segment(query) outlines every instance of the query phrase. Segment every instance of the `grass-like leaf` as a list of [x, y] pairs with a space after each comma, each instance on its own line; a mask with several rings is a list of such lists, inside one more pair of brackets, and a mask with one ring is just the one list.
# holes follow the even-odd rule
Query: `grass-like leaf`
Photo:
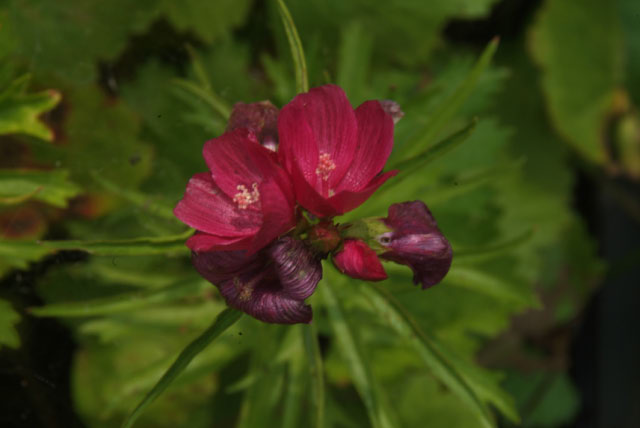
[[109, 180], [97, 172], [92, 170], [91, 175], [94, 180], [107, 191], [119, 196], [131, 203], [137, 206], [146, 213], [169, 220], [179, 222], [173, 213], [173, 208], [167, 205], [155, 202], [152, 197], [147, 194], [132, 190], [123, 188], [117, 184]]
[[400, 183], [405, 179], [411, 176], [416, 169], [436, 160], [452, 150], [458, 147], [470, 137], [475, 129], [477, 122], [476, 118], [473, 121], [460, 130], [434, 145], [429, 147], [422, 152], [416, 155], [390, 166], [388, 169], [397, 169], [400, 171], [394, 179], [388, 181], [389, 185], [385, 186], [381, 191], [387, 191]]
[[81, 317], [105, 315], [139, 309], [150, 305], [173, 301], [180, 298], [196, 294], [206, 288], [211, 286], [204, 281], [192, 279], [158, 289], [154, 289], [133, 293], [126, 293], [111, 297], [77, 302], [52, 304], [41, 307], [34, 307], [29, 311], [38, 316], [73, 317]]
[[76, 240], [54, 241], [11, 241], [0, 242], [0, 256], [16, 257], [20, 256], [26, 259], [32, 259], [34, 255], [41, 257], [47, 254], [52, 254], [62, 250], [75, 250], [84, 251], [95, 256], [129, 256], [184, 254], [190, 250], [184, 245], [185, 240], [194, 232], [190, 229], [181, 234], [161, 237], [144, 237], [131, 239], [86, 241]]
[[[334, 337], [346, 361], [355, 386], [365, 405], [373, 428], [391, 428], [397, 425], [393, 421], [389, 407], [380, 395], [380, 389], [372, 373], [370, 365], [357, 342], [354, 332], [355, 328], [350, 323], [340, 302], [336, 296], [331, 283], [332, 279], [340, 280], [331, 267], [327, 270], [334, 274], [327, 275], [328, 279], [324, 281], [321, 286], [331, 325], [334, 332]], [[325, 263], [325, 268], [329, 267]]]
[[188, 366], [191, 361], [215, 339], [218, 337], [227, 329], [241, 318], [242, 313], [232, 308], [227, 308], [218, 315], [212, 325], [204, 332], [184, 349], [162, 377], [143, 399], [122, 424], [122, 428], [128, 428], [132, 426], [137, 418], [141, 415], [145, 408], [151, 404], [156, 398], [164, 392], [178, 375]]
[[200, 86], [195, 83], [185, 79], [173, 79], [173, 84], [186, 92], [195, 96], [203, 101], [212, 108], [213, 111], [220, 115], [223, 119], [228, 120], [231, 113], [231, 107], [223, 99], [213, 92], [213, 89]]
[[325, 391], [324, 368], [318, 340], [317, 327], [313, 322], [312, 324], [302, 326], [303, 339], [305, 348], [309, 363], [312, 393], [311, 398], [314, 411], [313, 424], [315, 428], [324, 428], [325, 402]]
[[477, 393], [459, 371], [440, 351], [434, 339], [421, 330], [418, 324], [393, 296], [386, 290], [381, 287], [373, 287], [369, 286], [360, 288], [373, 304], [380, 315], [380, 319], [386, 320], [395, 331], [411, 343], [423, 361], [431, 370], [433, 374], [455, 394], [468, 405], [482, 423], [485, 428], [495, 427], [495, 423], [486, 405], [482, 402]]
[[417, 134], [421, 136], [414, 143], [405, 145], [407, 148], [403, 154], [405, 159], [412, 157], [430, 147], [436, 140], [443, 129], [450, 121], [458, 111], [474, 90], [479, 79], [488, 66], [498, 47], [499, 40], [496, 36], [487, 46], [473, 68], [463, 82], [449, 98], [442, 104], [422, 130]]
[[294, 65], [296, 81], [296, 89], [298, 93], [306, 92], [309, 90], [309, 86], [307, 72], [307, 67], [303, 47], [293, 20], [287, 7], [283, 0], [277, 0], [279, 10], [290, 47]]

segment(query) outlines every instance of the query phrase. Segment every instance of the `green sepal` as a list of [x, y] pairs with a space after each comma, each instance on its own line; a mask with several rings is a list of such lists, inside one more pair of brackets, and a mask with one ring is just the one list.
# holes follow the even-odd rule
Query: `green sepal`
[[367, 218], [361, 219], [349, 224], [346, 224], [342, 231], [341, 235], [343, 239], [350, 238], [358, 239], [363, 241], [378, 254], [380, 254], [387, 251], [387, 248], [382, 245], [379, 241], [380, 236], [386, 233], [392, 232], [392, 229], [388, 227], [380, 217], [371, 217]]

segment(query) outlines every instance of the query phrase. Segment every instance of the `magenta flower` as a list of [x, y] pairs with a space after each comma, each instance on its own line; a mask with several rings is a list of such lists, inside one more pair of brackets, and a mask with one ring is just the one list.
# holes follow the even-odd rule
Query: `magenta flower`
[[294, 193], [286, 172], [277, 163], [275, 153], [261, 146], [254, 133], [246, 129], [237, 129], [205, 143], [202, 153], [211, 172], [195, 174], [189, 181], [183, 198], [173, 212], [179, 219], [198, 231], [187, 242], [187, 246], [195, 252], [222, 250], [247, 250], [250, 254], [263, 248], [279, 236], [293, 228], [296, 223]]
[[200, 274], [219, 288], [228, 305], [244, 312], [264, 322], [285, 324], [308, 323], [312, 320], [312, 308], [303, 302], [311, 295], [322, 276], [322, 271], [320, 262], [302, 241], [289, 237], [282, 237], [257, 253], [249, 255], [244, 251], [222, 251], [193, 253], [193, 264]]
[[394, 204], [389, 207], [388, 216], [383, 221], [393, 231], [382, 234], [378, 238], [378, 242], [387, 250], [382, 253], [381, 258], [409, 266], [414, 272], [414, 284], [422, 283], [422, 288], [427, 288], [436, 284], [442, 280], [449, 270], [453, 255], [451, 246], [447, 240], [440, 231], [434, 218], [425, 204], [420, 201], [414, 201]]
[[289, 173], [293, 182], [296, 198], [300, 205], [317, 216], [330, 217], [342, 214], [359, 206], [379, 187], [397, 172], [381, 173], [393, 146], [393, 119], [383, 109], [378, 101], [366, 101], [354, 111], [342, 89], [334, 85], [325, 85], [296, 96], [292, 101], [283, 107], [278, 118], [279, 144], [278, 154], [281, 163]]
[[375, 251], [369, 247], [366, 243], [358, 239], [346, 239], [343, 244], [343, 249], [336, 253], [333, 257], [334, 265], [343, 273], [353, 278], [372, 281], [379, 281], [387, 279], [387, 275]]

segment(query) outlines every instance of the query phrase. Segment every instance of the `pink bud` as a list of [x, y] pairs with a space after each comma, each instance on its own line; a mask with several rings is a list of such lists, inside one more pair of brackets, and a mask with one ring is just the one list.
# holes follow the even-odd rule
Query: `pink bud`
[[346, 239], [342, 250], [337, 253], [333, 258], [334, 265], [343, 273], [354, 278], [359, 279], [373, 281], [380, 281], [386, 279], [387, 275], [375, 251], [368, 247], [366, 243], [357, 239]]

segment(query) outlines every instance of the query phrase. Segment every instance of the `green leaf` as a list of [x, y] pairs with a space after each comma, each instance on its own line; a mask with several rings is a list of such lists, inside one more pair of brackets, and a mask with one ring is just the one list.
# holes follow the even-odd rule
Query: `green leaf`
[[214, 112], [220, 115], [223, 119], [228, 120], [231, 112], [231, 109], [224, 100], [214, 93], [212, 88], [207, 88], [185, 79], [176, 79], [172, 81], [177, 87], [202, 100], [208, 105], [209, 105]]
[[[283, 407], [282, 428], [295, 428], [301, 426], [300, 420], [300, 415], [304, 404], [307, 373], [305, 369], [305, 359], [302, 335], [295, 335], [296, 339], [294, 348], [289, 358], [287, 370], [287, 381], [285, 398]], [[299, 326], [304, 329], [307, 325]]]
[[399, 172], [396, 177], [388, 181], [389, 184], [383, 187], [379, 193], [388, 191], [404, 181], [405, 179], [413, 176], [417, 168], [425, 167], [428, 164], [436, 160], [450, 151], [458, 147], [468, 139], [474, 131], [476, 126], [477, 120], [475, 120], [457, 132], [414, 156], [396, 164], [392, 164], [388, 169], [397, 169]]
[[336, 82], [346, 93], [353, 104], [357, 105], [366, 99], [365, 88], [371, 58], [373, 41], [371, 33], [368, 30], [360, 21], [353, 21], [343, 29], [338, 54], [338, 65], [336, 78]]
[[323, 362], [318, 339], [317, 328], [315, 324], [311, 324], [302, 326], [302, 331], [305, 349], [309, 365], [309, 373], [311, 380], [312, 391], [311, 395], [314, 412], [313, 422], [312, 426], [316, 428], [324, 428], [325, 406], [325, 384]]
[[10, 302], [0, 299], [0, 349], [3, 345], [12, 348], [18, 348], [20, 345], [20, 337], [16, 329], [16, 325], [20, 320], [20, 316], [13, 308]]
[[162, 237], [147, 237], [119, 240], [89, 241], [70, 240], [66, 241], [0, 241], [0, 256], [32, 258], [54, 253], [61, 250], [75, 250], [84, 251], [95, 256], [115, 256], [119, 255], [128, 256], [163, 254], [184, 254], [189, 251], [183, 242], [193, 233], [191, 229], [182, 234]]
[[218, 0], [214, 1], [186, 0], [178, 2], [171, 0], [161, 0], [159, 6], [160, 10], [176, 28], [182, 31], [190, 31], [195, 33], [207, 43], [211, 43], [220, 38], [233, 29], [243, 24], [252, 4], [252, 0]]
[[383, 2], [366, 0], [355, 0], [346, 2], [342, 0], [289, 0], [288, 4], [297, 22], [303, 40], [308, 41], [314, 36], [320, 36], [324, 44], [331, 47], [336, 46], [344, 28], [348, 27], [355, 17], [361, 21], [373, 39], [373, 57], [378, 61], [396, 65], [396, 67], [414, 70], [430, 60], [430, 54], [437, 48], [443, 45], [442, 38], [443, 29], [450, 20], [458, 18], [463, 19], [481, 18], [489, 13], [496, 0], [457, 0], [424, 2], [417, 0], [387, 0]]
[[24, 76], [13, 81], [9, 86], [0, 92], [0, 135], [7, 134], [24, 134], [33, 136], [48, 141], [52, 141], [54, 137], [53, 132], [43, 123], [39, 119], [40, 115], [54, 108], [59, 102], [61, 98], [60, 93], [54, 90], [50, 90], [29, 94], [25, 93], [26, 84], [28, 81], [29, 76]]
[[300, 341], [296, 331], [287, 326], [267, 324], [261, 324], [255, 327], [260, 336], [253, 343], [250, 366], [245, 378], [235, 385], [235, 389], [245, 388], [239, 418], [235, 426], [239, 428], [269, 428], [273, 420], [277, 418], [280, 411], [280, 405], [286, 385], [287, 363], [299, 349]]
[[227, 308], [217, 316], [213, 324], [204, 332], [184, 349], [162, 377], [138, 405], [122, 424], [123, 428], [127, 428], [131, 427], [147, 406], [153, 402], [158, 396], [162, 394], [180, 373], [188, 366], [192, 359], [202, 351], [228, 328], [240, 319], [243, 313], [231, 308]]
[[34, 199], [42, 201], [58, 207], [65, 207], [67, 204], [67, 200], [79, 194], [81, 189], [68, 179], [69, 174], [67, 170], [63, 170], [59, 169], [47, 171], [33, 170], [13, 169], [5, 170], [0, 168], [0, 204], [20, 203], [30, 199]]
[[542, 84], [552, 122], [558, 132], [587, 160], [601, 164], [607, 160], [605, 144], [602, 140], [602, 129], [612, 108], [614, 93], [621, 81], [623, 68], [621, 30], [616, 2], [605, 2], [598, 0], [586, 0], [578, 2], [551, 0], [544, 3], [529, 36], [530, 51], [542, 70]]
[[473, 92], [480, 78], [489, 65], [498, 47], [499, 39], [495, 37], [487, 46], [478, 60], [466, 78], [451, 96], [440, 105], [438, 109], [423, 128], [417, 133], [419, 136], [416, 141], [409, 144], [405, 144], [401, 155], [406, 159], [429, 148], [439, 135], [439, 134], [460, 109], [464, 103]]
[[31, 313], [37, 316], [58, 317], [85, 317], [106, 315], [135, 310], [149, 306], [172, 301], [188, 296], [199, 294], [204, 290], [210, 289], [210, 284], [202, 280], [187, 280], [179, 283], [158, 289], [153, 289], [132, 293], [127, 293], [105, 298], [67, 303], [57, 303], [29, 309]]
[[381, 389], [372, 373], [370, 365], [355, 337], [356, 328], [345, 315], [344, 308], [335, 294], [334, 286], [344, 285], [346, 281], [332, 268], [327, 269], [330, 265], [324, 264], [326, 278], [320, 286], [322, 290], [329, 317], [329, 321], [334, 333], [334, 337], [347, 364], [355, 386], [366, 407], [373, 428], [391, 428], [397, 425], [393, 421], [389, 407], [381, 393]]
[[277, 0], [279, 10], [287, 37], [290, 47], [293, 60], [296, 79], [296, 89], [298, 93], [308, 92], [309, 86], [307, 72], [307, 67], [303, 47], [294, 22], [284, 0]]
[[511, 419], [517, 422], [519, 419], [513, 403], [509, 396], [494, 385], [488, 382], [478, 381], [478, 376], [473, 376], [473, 370], [464, 365], [460, 359], [454, 360], [449, 353], [435, 338], [422, 330], [411, 314], [385, 289], [379, 286], [359, 288], [371, 301], [382, 318], [400, 335], [410, 342], [426, 365], [431, 369], [433, 374], [455, 394], [466, 403], [482, 422], [484, 427], [494, 427], [495, 423], [483, 400], [492, 402]]
[[178, 220], [173, 213], [173, 208], [165, 204], [155, 202], [150, 195], [136, 191], [123, 188], [115, 183], [107, 179], [97, 172], [92, 171], [91, 175], [96, 182], [106, 190], [117, 195], [141, 208], [143, 212], [177, 222]]
[[541, 304], [531, 288], [526, 284], [517, 285], [509, 283], [489, 273], [484, 272], [473, 266], [460, 266], [456, 263], [447, 274], [446, 281], [452, 285], [480, 293], [524, 307], [528, 306], [541, 307]]
[[97, 60], [107, 61], [112, 60], [124, 49], [130, 34], [143, 32], [154, 17], [157, 0], [142, 0], [132, 3], [127, 0], [113, 0], [108, 8], [101, 4], [79, 0], [66, 0], [62, 2], [53, 2], [46, 0], [10, 0], [3, 3], [3, 8], [7, 13], [3, 23], [3, 33], [6, 25], [13, 36], [11, 47], [15, 58], [26, 62], [38, 79], [54, 76], [59, 80], [81, 86], [85, 86], [97, 80]]

